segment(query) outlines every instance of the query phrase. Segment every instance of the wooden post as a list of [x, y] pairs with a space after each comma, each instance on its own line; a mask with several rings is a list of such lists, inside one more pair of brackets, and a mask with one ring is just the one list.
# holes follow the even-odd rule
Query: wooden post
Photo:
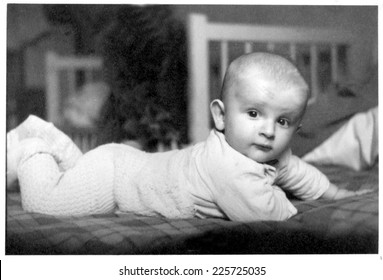
[[209, 133], [210, 116], [209, 105], [210, 100], [209, 93], [209, 71], [208, 67], [209, 63], [208, 42], [206, 36], [207, 21], [205, 16], [197, 14], [189, 16], [188, 27], [188, 41], [189, 77], [189, 103], [188, 107], [189, 121], [189, 137], [192, 144], [206, 139]]

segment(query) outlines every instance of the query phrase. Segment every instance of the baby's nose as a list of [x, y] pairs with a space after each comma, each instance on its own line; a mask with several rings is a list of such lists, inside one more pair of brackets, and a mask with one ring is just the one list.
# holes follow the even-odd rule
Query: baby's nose
[[261, 125], [260, 134], [261, 135], [269, 139], [274, 139], [275, 135], [275, 123], [272, 121], [264, 121], [262, 127]]

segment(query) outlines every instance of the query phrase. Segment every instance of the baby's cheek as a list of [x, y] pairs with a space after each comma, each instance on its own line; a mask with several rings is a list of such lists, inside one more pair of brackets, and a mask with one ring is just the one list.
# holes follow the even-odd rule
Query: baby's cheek
[[291, 133], [287, 133], [280, 135], [280, 136], [278, 140], [278, 145], [277, 145], [279, 150], [282, 151], [286, 149], [290, 144], [293, 138]]

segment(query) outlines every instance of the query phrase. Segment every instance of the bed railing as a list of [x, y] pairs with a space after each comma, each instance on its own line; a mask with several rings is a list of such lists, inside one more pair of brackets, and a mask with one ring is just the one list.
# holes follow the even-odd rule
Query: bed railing
[[103, 62], [100, 57], [80, 56], [61, 56], [53, 52], [48, 52], [45, 60], [46, 68], [46, 98], [47, 120], [55, 124], [67, 133], [83, 152], [85, 152], [93, 148], [97, 145], [97, 134], [95, 130], [91, 128], [79, 129], [63, 125], [63, 105], [66, 97], [78, 91], [80, 87], [88, 83], [96, 81], [101, 79]]
[[[103, 62], [101, 58], [97, 57], [81, 56], [60, 56], [53, 52], [49, 52], [46, 56], [46, 87], [47, 109], [47, 119], [54, 123], [59, 123], [61, 120], [61, 109], [63, 98], [68, 94], [76, 92], [80, 86], [76, 75], [81, 71], [82, 75], [81, 85], [95, 80], [97, 76], [97, 73], [101, 71]], [[64, 82], [60, 75], [65, 75], [66, 78]], [[64, 88], [66, 93], [63, 94]]]

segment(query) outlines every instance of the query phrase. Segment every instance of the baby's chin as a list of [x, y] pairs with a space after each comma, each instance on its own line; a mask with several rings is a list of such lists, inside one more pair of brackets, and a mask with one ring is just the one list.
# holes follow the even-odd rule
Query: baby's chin
[[278, 153], [276, 151], [272, 151], [265, 153], [266, 152], [256, 151], [257, 152], [252, 151], [251, 153], [245, 155], [249, 158], [259, 163], [264, 164], [262, 163], [268, 164], [276, 162], [280, 157], [282, 154], [282, 152]]
[[245, 155], [249, 158], [259, 163], [267, 163], [275, 161], [278, 157], [271, 155]]

